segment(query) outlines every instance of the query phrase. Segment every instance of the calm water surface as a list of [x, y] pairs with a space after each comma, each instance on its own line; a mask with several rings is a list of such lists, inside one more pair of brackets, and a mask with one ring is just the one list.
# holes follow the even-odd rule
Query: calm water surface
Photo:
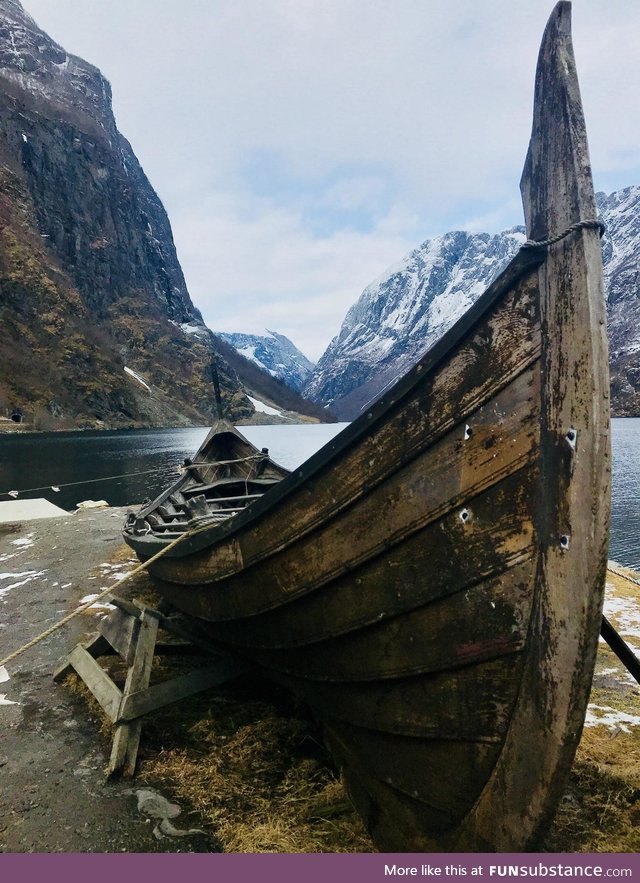
[[[0, 435], [0, 500], [10, 500], [3, 492], [19, 489], [21, 497], [45, 497], [63, 508], [73, 509], [79, 501], [89, 499], [105, 499], [112, 505], [133, 505], [148, 497], [153, 497], [177, 477], [177, 466], [185, 457], [192, 456], [206, 435], [207, 428], [98, 432], [82, 432]], [[640, 570], [640, 418], [613, 419], [613, 508], [609, 557]], [[273, 458], [289, 469], [296, 468], [347, 424], [241, 426], [241, 430], [257, 447], [268, 447]], [[51, 490], [51, 485], [61, 486], [58, 494]], [[80, 481], [85, 482], [68, 487], [62, 485]]]

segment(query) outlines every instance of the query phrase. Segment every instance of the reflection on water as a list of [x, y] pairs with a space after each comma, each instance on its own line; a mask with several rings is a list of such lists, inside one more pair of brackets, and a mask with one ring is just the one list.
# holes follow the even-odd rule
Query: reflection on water
[[[73, 509], [79, 501], [87, 499], [105, 499], [112, 505], [134, 505], [149, 497], [153, 498], [177, 477], [177, 468], [184, 458], [192, 456], [206, 435], [207, 428], [98, 432], [78, 432], [0, 435], [0, 500], [10, 499], [2, 493], [10, 490], [45, 489], [22, 493], [20, 497], [45, 497], [63, 508]], [[640, 418], [613, 419], [613, 507], [609, 557], [640, 570]], [[273, 458], [289, 469], [296, 468], [347, 424], [305, 424], [241, 427], [241, 431], [259, 448], [268, 447]], [[60, 493], [52, 492], [51, 487], [79, 481], [87, 483], [61, 488]]]
[[[136, 505], [146, 498], [153, 498], [178, 477], [178, 466], [185, 458], [193, 455], [206, 436], [207, 428], [120, 431], [67, 432], [0, 435], [0, 500], [7, 500], [6, 491], [20, 490], [20, 498], [44, 497], [62, 508], [74, 509], [80, 501], [88, 499], [104, 499], [113, 506]], [[306, 424], [302, 425], [274, 425], [241, 427], [241, 431], [259, 448], [268, 447], [273, 458], [289, 469], [293, 469], [319, 449], [347, 424]], [[53, 492], [52, 486], [60, 487], [60, 493]], [[83, 482], [67, 487], [71, 482]]]

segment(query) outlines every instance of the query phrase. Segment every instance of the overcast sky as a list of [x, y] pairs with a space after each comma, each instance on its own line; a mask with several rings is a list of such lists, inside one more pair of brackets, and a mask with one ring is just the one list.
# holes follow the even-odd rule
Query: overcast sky
[[[41, 27], [68, 50], [97, 65], [112, 84], [115, 117], [167, 209], [190, 294], [213, 330], [263, 332], [265, 327], [286, 334], [309, 356], [317, 360], [364, 287], [403, 255], [429, 237], [455, 228], [494, 232], [522, 222], [518, 183], [529, 137], [534, 70], [538, 46], [552, 3], [545, 0], [182, 0], [22, 0]], [[635, 0], [573, 0], [574, 43], [586, 115], [596, 189], [609, 191], [640, 182], [640, 3]]]

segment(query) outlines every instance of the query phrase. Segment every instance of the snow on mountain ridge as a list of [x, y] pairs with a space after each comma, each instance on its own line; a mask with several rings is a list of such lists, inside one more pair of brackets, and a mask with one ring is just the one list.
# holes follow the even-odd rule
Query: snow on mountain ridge
[[341, 330], [321, 358], [305, 391], [306, 396], [326, 403], [335, 402], [379, 375], [383, 386], [414, 362], [473, 302], [485, 289], [497, 272], [513, 255], [525, 238], [523, 228], [514, 228], [497, 235], [453, 231], [426, 241], [366, 288], [359, 299], [348, 312]]
[[249, 359], [274, 377], [281, 380], [294, 390], [299, 391], [304, 386], [314, 367], [313, 363], [285, 336], [265, 328], [267, 332], [266, 336], [238, 333], [230, 333], [216, 332], [217, 336], [223, 339], [237, 350], [240, 354]]
[[[525, 241], [524, 227], [514, 227], [499, 234], [450, 232], [426, 241], [370, 284], [348, 311], [341, 329], [320, 359], [304, 391], [305, 396], [331, 406], [340, 419], [353, 419], [367, 404], [407, 371], [477, 299]], [[640, 342], [640, 292], [638, 288], [640, 253], [640, 187], [634, 186], [611, 194], [597, 193], [598, 208], [607, 228], [602, 242], [605, 285], [608, 293], [609, 331], [611, 344], [613, 401], [618, 413], [640, 413], [640, 368], [636, 366]]]

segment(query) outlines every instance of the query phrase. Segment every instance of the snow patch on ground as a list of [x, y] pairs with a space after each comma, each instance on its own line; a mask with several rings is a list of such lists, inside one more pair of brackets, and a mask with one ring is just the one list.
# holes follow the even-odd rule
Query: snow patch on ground
[[[6, 668], [4, 666], [0, 666], [0, 683], [4, 683], [9, 682], [10, 678]], [[6, 698], [6, 694], [0, 694], [0, 705], [8, 705], [19, 704]]]
[[622, 711], [614, 709], [608, 706], [601, 706], [590, 703], [585, 720], [585, 726], [590, 727], [602, 725], [606, 726], [611, 729], [619, 729], [627, 733], [631, 732], [631, 727], [640, 726], [640, 715], [632, 715]]
[[0, 598], [6, 594], [11, 590], [22, 586], [34, 580], [41, 578], [47, 571], [46, 570], [38, 571], [32, 570], [16, 573], [0, 573], [0, 580], [9, 579], [9, 578], [18, 579], [18, 582], [15, 582], [10, 585], [0, 587]]
[[99, 566], [102, 572], [102, 576], [107, 576], [114, 580], [120, 580], [130, 575], [131, 571], [123, 569], [123, 564], [104, 563]]
[[274, 408], [255, 398], [251, 396], [247, 396], [252, 403], [256, 411], [264, 413], [271, 415], [281, 416], [281, 411]]
[[125, 373], [129, 375], [143, 386], [149, 391], [151, 391], [151, 389], [144, 379], [139, 375], [131, 369], [126, 366], [124, 368]]
[[79, 606], [83, 606], [87, 604], [91, 605], [86, 610], [94, 610], [97, 612], [101, 613], [105, 611], [110, 611], [116, 609], [114, 605], [104, 601], [100, 601], [96, 603], [90, 603], [99, 597], [99, 593], [95, 593], [84, 596], [79, 602]]
[[19, 547], [27, 548], [34, 545], [34, 541], [33, 538], [34, 534], [30, 533], [25, 537], [10, 541], [10, 544]]

